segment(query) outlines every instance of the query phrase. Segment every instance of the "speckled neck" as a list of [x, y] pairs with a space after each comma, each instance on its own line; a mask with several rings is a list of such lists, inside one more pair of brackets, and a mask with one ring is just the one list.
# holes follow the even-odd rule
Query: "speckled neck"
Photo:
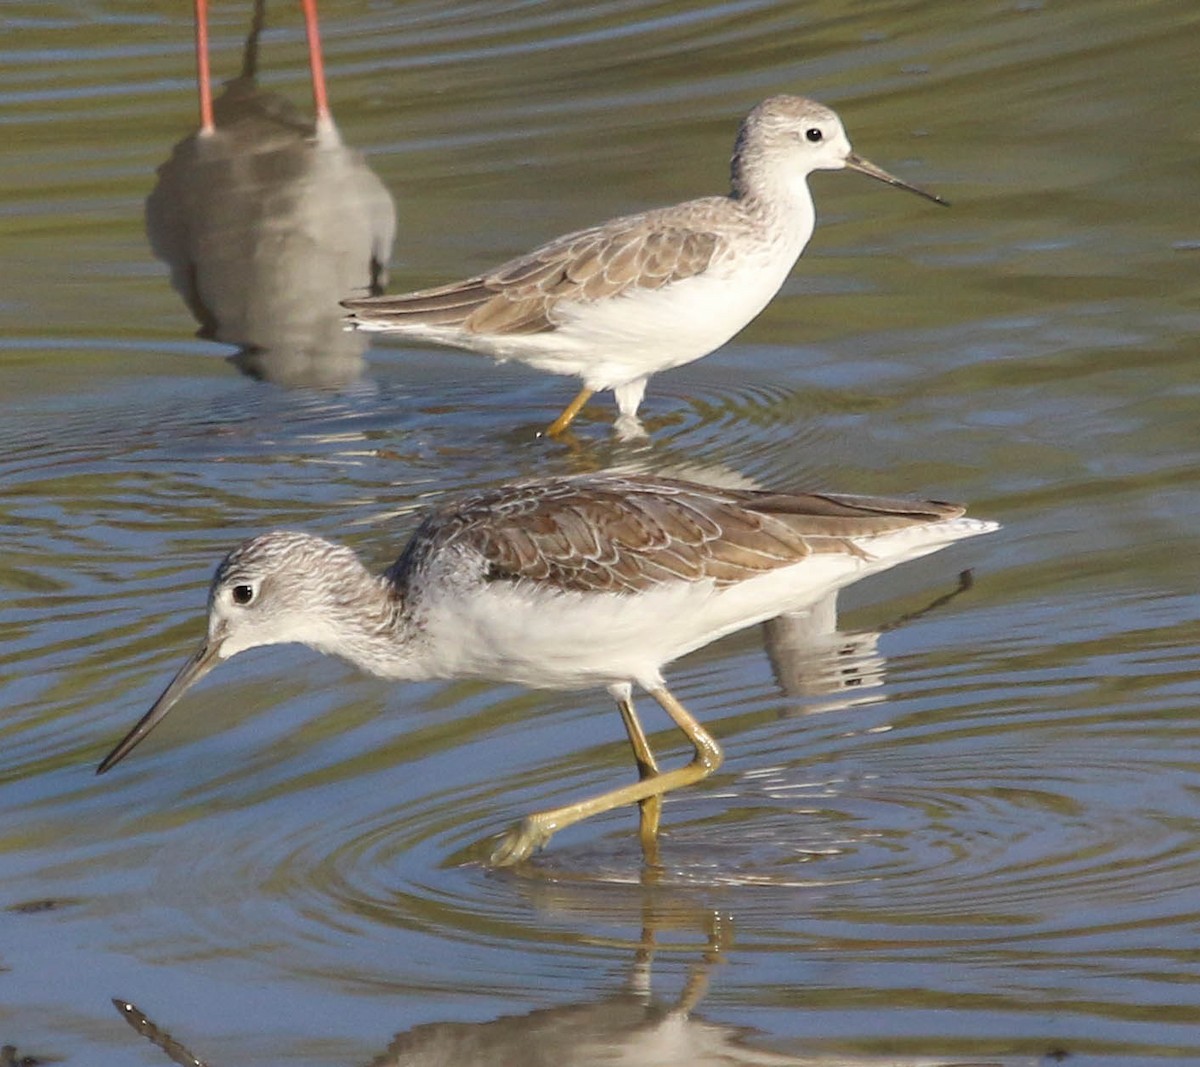
[[807, 181], [807, 174], [798, 170], [777, 152], [772, 152], [762, 142], [762, 133], [748, 120], [740, 129], [731, 163], [731, 198], [750, 214], [762, 218], [775, 229], [785, 230], [794, 235], [801, 249], [811, 236], [815, 225], [815, 209]]

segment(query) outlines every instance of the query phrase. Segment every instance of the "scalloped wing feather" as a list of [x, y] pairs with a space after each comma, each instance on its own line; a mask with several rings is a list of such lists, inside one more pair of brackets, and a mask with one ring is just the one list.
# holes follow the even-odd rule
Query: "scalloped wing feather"
[[434, 513], [423, 525], [392, 572], [398, 577], [413, 565], [425, 566], [450, 546], [476, 560], [483, 578], [490, 581], [528, 582], [576, 592], [641, 592], [672, 581], [710, 581], [722, 588], [798, 562], [815, 553], [862, 554], [851, 540], [961, 516], [963, 507], [935, 502], [716, 489], [658, 478], [595, 476], [508, 487], [480, 494]]
[[476, 334], [524, 334], [546, 332], [556, 329], [555, 306], [561, 302], [592, 302], [615, 297], [633, 288], [657, 288], [704, 272], [723, 243], [718, 206], [728, 202], [718, 199], [713, 204], [705, 201], [628, 217], [565, 236], [482, 275], [451, 284], [405, 294], [342, 301], [356, 319], [401, 328], [406, 324], [460, 327]]

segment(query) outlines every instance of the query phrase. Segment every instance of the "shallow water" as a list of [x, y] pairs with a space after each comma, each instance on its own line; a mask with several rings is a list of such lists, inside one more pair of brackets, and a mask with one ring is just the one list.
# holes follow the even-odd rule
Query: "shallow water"
[[[229, 345], [204, 340], [147, 243], [142, 207], [160, 166], [194, 125], [190, 15], [184, 4], [6, 4], [0, 204], [2, 233], [0, 612], [0, 1040], [22, 1055], [95, 1065], [170, 1062], [118, 1018], [109, 998], [127, 998], [209, 1064], [680, 1062], [1031, 1061], [1064, 1051], [1081, 1065], [1200, 1060], [1200, 766], [1195, 335], [1200, 232], [1194, 207], [1200, 13], [1192, 2], [1074, 3], [371, 4], [325, 0], [322, 21], [340, 130], [397, 202], [391, 289], [450, 281], [563, 231], [623, 212], [721, 189], [736, 120], [763, 95], [798, 90], [837, 106], [862, 154], [953, 201], [949, 211], [849, 174], [817, 174], [818, 232], [783, 292], [757, 322], [711, 358], [653, 379], [643, 409], [650, 442], [614, 441], [607, 399], [588, 409], [571, 446], [534, 438], [574, 391], [571, 382], [393, 342], [315, 363], [311, 354], [236, 368]], [[782, 624], [730, 637], [669, 669], [673, 689], [722, 740], [729, 760], [711, 781], [667, 800], [661, 876], [642, 872], [630, 811], [583, 823], [515, 875], [454, 862], [464, 849], [529, 811], [623, 782], [632, 771], [619, 721], [604, 693], [550, 694], [477, 684], [388, 685], [296, 648], [253, 651], [216, 672], [125, 765], [99, 780], [93, 766], [154, 698], [200, 635], [205, 584], [220, 554], [246, 533], [293, 525], [348, 541], [379, 566], [392, 559], [423, 506], [475, 486], [613, 465], [786, 485], [961, 499], [1005, 528], [866, 582], [843, 597], [840, 638], [818, 649]], [[308, 108], [299, 14], [276, 3], [262, 42], [260, 85]], [[250, 10], [228, 2], [213, 13], [217, 71], [236, 71]], [[676, 737], [647, 709], [656, 744], [678, 759]]]

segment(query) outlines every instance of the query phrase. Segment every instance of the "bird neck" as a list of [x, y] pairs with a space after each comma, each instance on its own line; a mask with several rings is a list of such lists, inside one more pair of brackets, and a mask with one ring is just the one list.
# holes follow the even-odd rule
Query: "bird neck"
[[805, 171], [797, 169], [793, 162], [778, 153], [773, 153], [747, 139], [744, 130], [736, 145], [731, 165], [731, 198], [740, 204], [745, 212], [765, 218], [774, 230], [787, 232], [803, 248], [812, 234], [815, 224], [815, 210]]
[[305, 642], [320, 651], [337, 656], [369, 674], [399, 679], [421, 677], [419, 631], [406, 611], [402, 595], [386, 577], [373, 575], [364, 568], [354, 578], [343, 574], [335, 602], [325, 606], [325, 617], [329, 625], [322, 634]]

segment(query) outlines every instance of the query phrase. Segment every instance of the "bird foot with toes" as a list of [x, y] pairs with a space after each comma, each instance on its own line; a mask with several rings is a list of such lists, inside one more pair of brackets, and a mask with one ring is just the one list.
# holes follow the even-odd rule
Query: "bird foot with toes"
[[512, 866], [521, 863], [545, 846], [555, 832], [531, 816], [520, 821], [503, 834], [492, 849], [487, 862], [489, 866], [498, 868]]

